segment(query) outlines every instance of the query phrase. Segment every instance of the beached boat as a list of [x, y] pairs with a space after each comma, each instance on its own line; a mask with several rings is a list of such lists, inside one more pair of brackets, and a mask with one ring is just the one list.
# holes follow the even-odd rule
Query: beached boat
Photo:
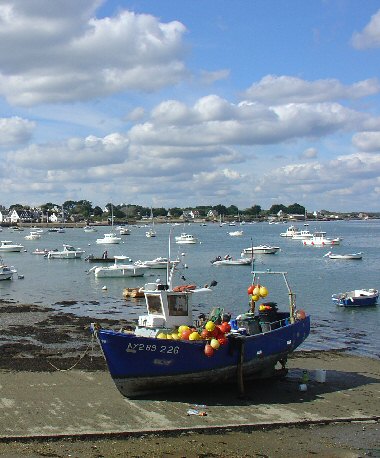
[[81, 258], [85, 251], [79, 248], [75, 248], [72, 246], [67, 244], [63, 244], [63, 249], [61, 250], [49, 250], [47, 256], [48, 259], [77, 259]]
[[378, 299], [379, 295], [379, 291], [375, 289], [360, 289], [338, 294], [332, 294], [332, 301], [337, 305], [345, 307], [352, 307], [373, 306], [377, 304]]
[[94, 322], [91, 327], [101, 347], [111, 376], [122, 395], [129, 397], [151, 394], [162, 391], [169, 391], [180, 386], [187, 386], [225, 384], [237, 381], [241, 393], [244, 389], [244, 381], [254, 378], [267, 378], [275, 375], [277, 362], [281, 364], [280, 372], [284, 375], [287, 356], [295, 350], [307, 337], [310, 331], [310, 319], [303, 310], [296, 311], [295, 296], [289, 286], [285, 272], [254, 272], [251, 288], [253, 293], [258, 286], [258, 275], [262, 285], [262, 275], [281, 275], [285, 281], [290, 309], [286, 312], [278, 312], [276, 306], [262, 304], [259, 308], [259, 315], [252, 313], [240, 315], [234, 320], [219, 307], [212, 310], [207, 318], [203, 313], [195, 320], [192, 313], [192, 298], [202, 291], [211, 291], [209, 287], [179, 290], [172, 287], [172, 271], [165, 284], [149, 283], [144, 286], [147, 314], [139, 317], [135, 329], [116, 330], [102, 328]]
[[117, 278], [126, 277], [143, 277], [148, 267], [144, 266], [138, 266], [131, 264], [127, 264], [127, 262], [131, 262], [131, 260], [128, 256], [114, 256], [114, 264], [109, 266], [95, 266], [88, 271], [91, 272], [93, 271], [96, 277], [108, 278], [113, 277]]
[[23, 246], [19, 244], [15, 244], [11, 241], [7, 240], [3, 240], [1, 241], [0, 242], [0, 252], [19, 252], [24, 249], [24, 246]]
[[185, 233], [181, 233], [179, 236], [175, 236], [175, 242], [178, 244], [194, 244], [198, 243], [198, 241], [196, 237], [190, 234]]
[[327, 237], [325, 237], [326, 233], [327, 232], [320, 231], [314, 233], [312, 238], [306, 240], [302, 240], [303, 245], [307, 246], [311, 246], [320, 247], [327, 246], [340, 245], [340, 243], [342, 239], [338, 237], [333, 239], [331, 239]]
[[361, 260], [362, 258], [362, 254], [361, 252], [355, 253], [345, 254], [341, 254], [333, 253], [330, 251], [324, 255], [324, 257], [328, 257], [329, 259], [348, 260]]
[[251, 256], [253, 255], [251, 254], [273, 254], [277, 253], [280, 249], [280, 247], [267, 245], [257, 245], [259, 246], [254, 246], [243, 249], [241, 255], [242, 257]]

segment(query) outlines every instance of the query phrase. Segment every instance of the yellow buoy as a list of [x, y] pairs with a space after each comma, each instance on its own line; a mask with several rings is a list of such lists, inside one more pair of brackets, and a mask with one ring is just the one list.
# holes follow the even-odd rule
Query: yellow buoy
[[215, 323], [211, 321], [208, 321], [205, 326], [205, 329], [208, 331], [213, 331], [215, 328]]
[[189, 340], [197, 340], [201, 339], [201, 337], [198, 332], [195, 331], [193, 332], [189, 335]]
[[252, 295], [259, 296], [260, 294], [260, 288], [261, 287], [257, 286], [253, 289]]
[[257, 302], [260, 298], [260, 295], [253, 294], [251, 297], [251, 298], [253, 302]]
[[211, 347], [216, 350], [220, 347], [220, 344], [218, 340], [214, 338], [212, 338], [210, 343]]
[[261, 286], [259, 290], [259, 295], [264, 298], [265, 297], [268, 295], [268, 290], [265, 286]]

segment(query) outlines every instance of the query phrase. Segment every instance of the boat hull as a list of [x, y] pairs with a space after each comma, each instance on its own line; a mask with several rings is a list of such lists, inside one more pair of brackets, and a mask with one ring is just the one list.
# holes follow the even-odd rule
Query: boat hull
[[50, 259], [79, 259], [82, 257], [83, 253], [69, 252], [49, 252], [47, 257]]
[[251, 264], [251, 260], [247, 257], [246, 259], [236, 260], [224, 260], [216, 261], [212, 262], [212, 265], [219, 266], [234, 266], [238, 265], [242, 266], [242, 265], [246, 266], [246, 265], [250, 266]]
[[13, 272], [11, 271], [0, 271], [0, 281], [3, 280], [11, 280], [13, 276]]
[[242, 370], [244, 379], [270, 377], [274, 375], [276, 362], [286, 359], [287, 355], [295, 350], [307, 337], [310, 331], [310, 317], [268, 332], [249, 336], [230, 334], [226, 345], [222, 345], [210, 358], [204, 354], [205, 341], [166, 340], [101, 329], [97, 331], [97, 336], [103, 351], [111, 376], [120, 392], [127, 397], [132, 397], [162, 391], [167, 391], [179, 385], [210, 383], [229, 383], [237, 380], [237, 368], [242, 358]]
[[97, 269], [95, 269], [95, 276], [98, 278], [109, 278], [132, 277], [140, 277], [144, 276], [146, 269], [138, 268], [133, 268], [131, 265], [126, 267], [122, 267], [114, 268], [108, 267]]
[[336, 305], [344, 307], [360, 307], [375, 306], [377, 303], [379, 295], [379, 292], [376, 290], [370, 293], [366, 292], [363, 294], [357, 293], [359, 294], [354, 294], [354, 292], [346, 293], [342, 294], [332, 295], [332, 300]]

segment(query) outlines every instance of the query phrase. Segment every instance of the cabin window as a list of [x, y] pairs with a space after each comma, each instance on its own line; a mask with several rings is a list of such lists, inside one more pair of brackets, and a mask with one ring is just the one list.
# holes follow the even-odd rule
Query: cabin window
[[150, 314], [159, 315], [163, 315], [163, 311], [162, 306], [161, 299], [159, 295], [147, 295], [146, 298], [147, 298], [148, 312]]
[[187, 295], [171, 295], [173, 296], [168, 296], [168, 300], [169, 314], [171, 316], [187, 316], [188, 314], [188, 299]]

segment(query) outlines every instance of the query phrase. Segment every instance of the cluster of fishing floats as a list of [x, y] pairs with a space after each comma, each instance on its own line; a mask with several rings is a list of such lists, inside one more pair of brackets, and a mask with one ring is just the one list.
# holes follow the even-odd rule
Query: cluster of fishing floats
[[[182, 325], [173, 331], [171, 332], [161, 332], [157, 334], [156, 338], [161, 339], [177, 340], [196, 341], [202, 340], [206, 341], [204, 349], [204, 354], [208, 357], [213, 356], [215, 351], [229, 342], [227, 336], [231, 331], [231, 325], [229, 322], [231, 319], [231, 315], [227, 314], [222, 314], [224, 315], [215, 318], [215, 321], [211, 320], [207, 321], [203, 327], [198, 328], [194, 326]], [[268, 295], [268, 290], [265, 286], [257, 285], [250, 285], [247, 291], [252, 303], [254, 303]], [[264, 311], [271, 306], [263, 304], [259, 307], [259, 311]]]

